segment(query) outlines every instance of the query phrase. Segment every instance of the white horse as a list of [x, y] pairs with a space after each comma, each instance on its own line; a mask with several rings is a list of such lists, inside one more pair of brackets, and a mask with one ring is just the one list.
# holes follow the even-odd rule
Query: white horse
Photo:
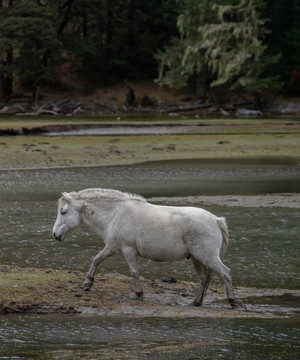
[[225, 266], [221, 260], [225, 253], [228, 243], [228, 232], [226, 223], [224, 218], [218, 217], [203, 209], [195, 207], [176, 207], [155, 205], [147, 202], [143, 197], [109, 189], [88, 189], [77, 192], [63, 193], [58, 202], [58, 212], [56, 221], [53, 228], [53, 235], [58, 240], [62, 240], [82, 224], [96, 231], [105, 242], [105, 247], [94, 258], [86, 279], [84, 283], [84, 290], [89, 290], [93, 284], [97, 267], [103, 260], [116, 254], [123, 254], [129, 266], [134, 282], [134, 289], [137, 299], [143, 299], [143, 291], [139, 281], [139, 271], [137, 263], [137, 256], [157, 261], [175, 261], [187, 258], [191, 258], [199, 278], [199, 285], [193, 305], [197, 306], [201, 305], [210, 280], [212, 271], [216, 272], [225, 283], [228, 301], [233, 308], [246, 308], [243, 304], [235, 295], [232, 287], [231, 272], [229, 268]]

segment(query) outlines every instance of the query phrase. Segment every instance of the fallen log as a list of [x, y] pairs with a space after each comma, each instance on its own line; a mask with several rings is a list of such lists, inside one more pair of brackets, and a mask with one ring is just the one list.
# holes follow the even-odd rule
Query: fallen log
[[213, 107], [215, 108], [214, 111], [219, 111], [221, 107], [224, 111], [233, 111], [237, 108], [241, 106], [245, 106], [252, 105], [252, 102], [246, 101], [243, 102], [241, 102], [230, 104], [218, 104], [214, 103], [200, 104], [196, 104], [181, 106], [163, 109], [161, 112], [166, 113], [173, 113], [183, 111], [189, 111], [212, 108]]
[[167, 109], [163, 109], [162, 112], [166, 113], [172, 113], [182, 111], [190, 111], [195, 110], [208, 108], [214, 105], [215, 104], [196, 104], [192, 105], [180, 106]]
[[262, 112], [258, 110], [245, 109], [241, 108], [242, 109], [237, 109], [236, 114], [237, 117], [251, 117], [262, 116]]

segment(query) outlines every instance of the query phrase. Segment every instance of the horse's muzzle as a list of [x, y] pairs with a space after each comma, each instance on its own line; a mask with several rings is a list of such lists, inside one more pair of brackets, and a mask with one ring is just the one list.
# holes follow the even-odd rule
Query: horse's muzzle
[[53, 234], [56, 240], [61, 241], [62, 239], [62, 235], [59, 235], [59, 236], [54, 232]]

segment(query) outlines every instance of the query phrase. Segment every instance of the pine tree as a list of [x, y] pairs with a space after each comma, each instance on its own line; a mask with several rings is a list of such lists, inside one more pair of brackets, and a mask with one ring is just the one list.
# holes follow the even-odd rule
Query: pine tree
[[[0, 25], [0, 43], [2, 63], [2, 70], [9, 74], [13, 73], [18, 74], [23, 82], [28, 84], [35, 94], [35, 98], [37, 101], [40, 87], [43, 82], [53, 78], [53, 60], [59, 47], [59, 43], [56, 37], [55, 20], [55, 7], [46, 4], [45, 6], [39, 1], [30, 0], [24, 1], [19, 0], [13, 3], [13, 6], [9, 6], [3, 9], [0, 14], [1, 18]], [[10, 55], [13, 61], [8, 62], [5, 58]]]
[[185, 86], [191, 77], [196, 78], [197, 85], [196, 92], [196, 97], [198, 100], [205, 101], [206, 93], [206, 77], [207, 63], [203, 49], [201, 46], [203, 40], [201, 34], [198, 29], [213, 18], [214, 15], [211, 8], [210, 1], [206, 0], [184, 0], [181, 5], [180, 12], [177, 21], [177, 26], [180, 36], [172, 39], [170, 45], [166, 46], [165, 51], [160, 51], [156, 54], [156, 58], [159, 64], [159, 74], [157, 82], [171, 87], [180, 87]]
[[171, 44], [166, 48], [165, 52], [160, 52], [156, 55], [159, 62], [159, 83], [177, 87], [184, 86], [191, 76], [198, 76], [198, 85], [204, 85], [203, 77], [208, 69], [215, 77], [209, 86], [229, 85], [233, 87], [239, 86], [254, 94], [259, 107], [259, 92], [265, 88], [279, 89], [281, 85], [278, 76], [265, 76], [266, 69], [277, 61], [280, 55], [272, 56], [265, 55], [266, 45], [262, 42], [267, 32], [264, 26], [266, 20], [261, 19], [253, 0], [242, 0], [237, 4], [219, 5], [217, 1], [207, 1], [185, 0], [183, 8], [177, 22], [180, 38], [173, 39]]
[[267, 37], [268, 48], [267, 53], [275, 55], [273, 54], [282, 53], [279, 61], [273, 65], [269, 72], [272, 76], [280, 75], [280, 80], [286, 84], [283, 90], [295, 95], [300, 92], [300, 10], [300, 0], [264, 0], [267, 2], [267, 6], [263, 10], [264, 16], [269, 18], [270, 20], [266, 25], [271, 29], [271, 33]]
[[219, 23], [205, 24], [199, 30], [205, 40], [201, 45], [204, 50], [208, 65], [215, 77], [211, 86], [217, 86], [228, 84], [234, 87], [239, 86], [254, 94], [255, 96], [256, 107], [260, 107], [259, 91], [266, 89], [280, 90], [282, 84], [279, 80], [279, 76], [265, 76], [266, 69], [279, 60], [279, 55], [274, 56], [264, 55], [267, 46], [262, 43], [267, 32], [266, 28], [264, 27], [266, 20], [260, 18], [257, 8], [254, 4], [253, 0], [241, 0], [239, 4], [235, 5], [212, 5], [217, 11]]
[[293, 16], [291, 30], [284, 33], [284, 45], [289, 51], [289, 55], [290, 55], [287, 59], [287, 68], [289, 76], [288, 90], [292, 93], [296, 94], [300, 94], [300, 19], [299, 21], [300, 13], [300, 1], [294, 1], [292, 4], [293, 12]]

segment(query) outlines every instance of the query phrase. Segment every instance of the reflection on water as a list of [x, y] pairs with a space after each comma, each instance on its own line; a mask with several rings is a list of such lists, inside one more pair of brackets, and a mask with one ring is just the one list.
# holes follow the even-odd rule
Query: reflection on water
[[[78, 190], [90, 187], [109, 187], [141, 194], [145, 196], [182, 196], [179, 205], [185, 205], [185, 195], [248, 194], [261, 194], [277, 192], [300, 192], [300, 167], [293, 165], [279, 165], [260, 163], [212, 163], [194, 161], [150, 163], [136, 165], [98, 168], [21, 171], [0, 171], [0, 216], [1, 236], [0, 263], [48, 268], [88, 270], [92, 258], [103, 246], [102, 241], [94, 234], [84, 229], [79, 230], [61, 244], [52, 238], [52, 227], [56, 217], [56, 201], [62, 191]], [[145, 319], [104, 319], [99, 317], [65, 316], [1, 316], [0, 321], [0, 359], [118, 359], [205, 359], [210, 358], [233, 359], [294, 359], [299, 350], [297, 318], [274, 320], [257, 320]], [[226, 216], [229, 225], [231, 242], [224, 261], [232, 270], [234, 284], [259, 288], [299, 289], [299, 210], [289, 208], [258, 208], [209, 205], [205, 208], [220, 216]], [[196, 281], [195, 272], [189, 260], [175, 263], [156, 263], [141, 259], [139, 263], [143, 277], [157, 279], [168, 277]], [[99, 279], [102, 272], [115, 272], [129, 274], [127, 265], [123, 257], [112, 257], [104, 262], [98, 273]], [[297, 297], [274, 296], [267, 301], [273, 306], [289, 306], [296, 309]], [[251, 299], [250, 305], [263, 300]]]

